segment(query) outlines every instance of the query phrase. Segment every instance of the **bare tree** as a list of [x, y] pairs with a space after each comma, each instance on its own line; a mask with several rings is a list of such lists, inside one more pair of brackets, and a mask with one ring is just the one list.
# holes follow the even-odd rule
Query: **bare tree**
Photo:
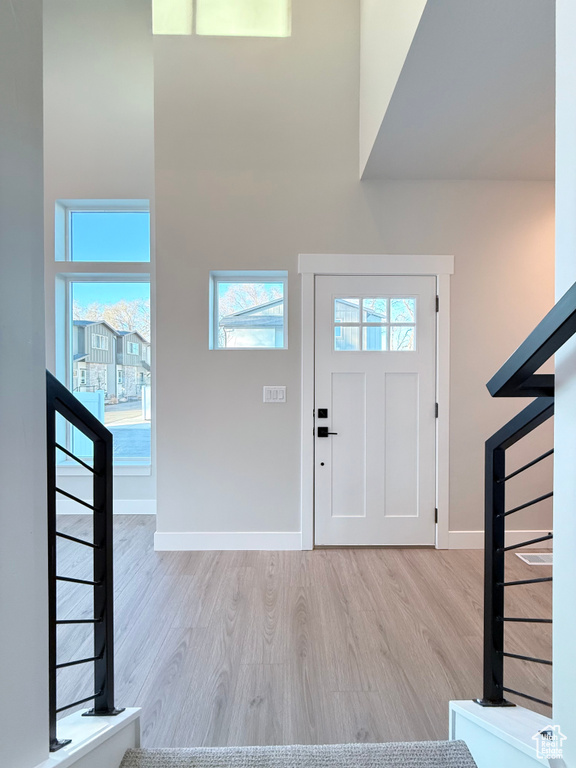
[[[283, 297], [281, 285], [250, 282], [248, 283], [230, 283], [226, 291], [218, 297], [218, 320], [240, 311], [257, 307]], [[224, 329], [218, 328], [220, 346], [226, 346], [226, 341]]]
[[73, 306], [73, 319], [78, 320], [105, 321], [117, 331], [138, 331], [146, 340], [150, 340], [150, 301], [146, 299], [134, 299], [129, 301], [121, 300], [113, 304], [101, 304], [96, 301], [84, 306], [75, 300]]

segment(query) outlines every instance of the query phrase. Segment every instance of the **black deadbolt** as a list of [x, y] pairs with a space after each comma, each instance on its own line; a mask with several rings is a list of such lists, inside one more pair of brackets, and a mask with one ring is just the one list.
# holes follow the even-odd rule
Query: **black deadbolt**
[[319, 419], [323, 419], [328, 418], [328, 409], [326, 408], [319, 408], [318, 411], [318, 417]]

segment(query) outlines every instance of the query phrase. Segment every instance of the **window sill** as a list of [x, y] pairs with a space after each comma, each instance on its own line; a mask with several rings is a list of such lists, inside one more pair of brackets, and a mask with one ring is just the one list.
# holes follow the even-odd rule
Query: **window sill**
[[[150, 476], [152, 472], [151, 464], [146, 464], [115, 465], [113, 468], [113, 476]], [[82, 467], [71, 462], [69, 463], [63, 463], [57, 466], [56, 472], [57, 476], [69, 476], [90, 477], [90, 473]]]

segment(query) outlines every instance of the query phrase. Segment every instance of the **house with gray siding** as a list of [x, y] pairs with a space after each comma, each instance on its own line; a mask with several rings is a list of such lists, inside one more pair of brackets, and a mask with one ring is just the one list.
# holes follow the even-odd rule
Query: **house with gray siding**
[[105, 391], [107, 398], [116, 397], [116, 369], [117, 331], [104, 321], [74, 320], [73, 325], [73, 390], [78, 391]]
[[79, 392], [105, 391], [108, 402], [114, 398], [133, 398], [140, 397], [143, 386], [150, 383], [150, 343], [137, 331], [118, 331], [104, 321], [74, 320], [72, 334], [73, 344], [73, 390]]
[[117, 331], [117, 352], [116, 356], [117, 370], [117, 389], [119, 397], [139, 397], [143, 386], [150, 384], [150, 343], [137, 331]]

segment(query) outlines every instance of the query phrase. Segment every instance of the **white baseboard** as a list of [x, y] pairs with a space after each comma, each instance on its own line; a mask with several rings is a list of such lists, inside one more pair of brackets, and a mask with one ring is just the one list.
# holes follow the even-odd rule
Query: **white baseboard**
[[156, 551], [227, 550], [302, 550], [302, 537], [301, 532], [155, 532], [154, 547]]
[[[449, 549], [484, 549], [484, 531], [480, 530], [478, 531], [449, 531]], [[544, 530], [506, 531], [506, 545], [509, 546], [520, 543], [524, 541], [542, 537], [548, 534], [549, 530]], [[539, 544], [531, 545], [527, 548], [534, 548], [545, 549], [549, 546], [549, 542], [543, 542]]]
[[[156, 499], [135, 500], [133, 499], [125, 500], [115, 498], [113, 510], [114, 514], [125, 515], [134, 515], [138, 514], [151, 515], [156, 515]], [[57, 514], [67, 515], [92, 514], [92, 511], [67, 498], [59, 498], [57, 501]], [[85, 499], [88, 504], [92, 502], [89, 500]]]

